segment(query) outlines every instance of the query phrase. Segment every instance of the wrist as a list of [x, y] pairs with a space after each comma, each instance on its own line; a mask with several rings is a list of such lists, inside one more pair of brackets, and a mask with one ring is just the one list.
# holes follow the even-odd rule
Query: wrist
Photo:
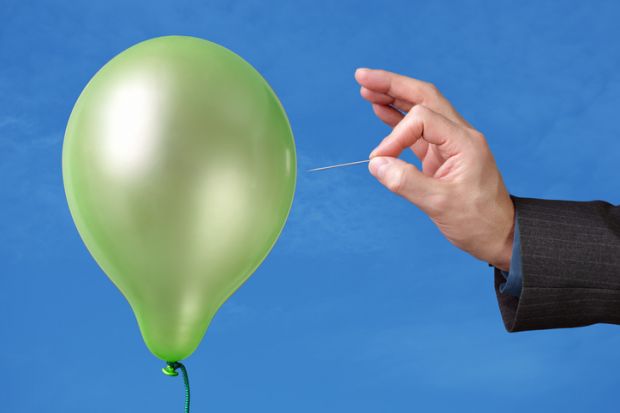
[[492, 260], [489, 263], [499, 269], [506, 272], [510, 270], [514, 240], [515, 220], [514, 205], [510, 202], [509, 216], [505, 218], [505, 223], [502, 227], [501, 231], [499, 231], [498, 241], [499, 249]]
[[506, 240], [496, 259], [491, 262], [493, 266], [503, 271], [508, 272], [510, 271], [513, 245], [514, 231], [512, 231], [508, 237], [510, 241]]

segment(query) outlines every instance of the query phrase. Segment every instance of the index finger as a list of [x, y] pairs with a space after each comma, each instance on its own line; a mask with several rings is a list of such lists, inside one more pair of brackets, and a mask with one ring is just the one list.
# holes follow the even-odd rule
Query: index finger
[[383, 70], [361, 68], [355, 71], [355, 79], [365, 88], [369, 91], [375, 93], [367, 93], [369, 97], [382, 95], [386, 97], [374, 103], [385, 104], [390, 98], [394, 101], [404, 101], [409, 102], [411, 106], [421, 104], [445, 116], [455, 122], [469, 127], [471, 126], [453, 107], [449, 101], [441, 94], [433, 84], [424, 81]]
[[398, 157], [403, 150], [415, 144], [419, 139], [423, 139], [427, 142], [435, 145], [439, 151], [440, 155], [446, 159], [457, 154], [462, 151], [466, 142], [466, 138], [463, 127], [453, 122], [444, 116], [433, 111], [423, 106], [417, 105], [405, 117], [379, 145], [370, 155], [370, 159], [376, 156], [385, 156]]

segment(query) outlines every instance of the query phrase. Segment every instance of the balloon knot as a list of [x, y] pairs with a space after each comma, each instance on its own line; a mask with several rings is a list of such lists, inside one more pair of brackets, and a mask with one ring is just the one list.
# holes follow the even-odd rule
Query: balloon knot
[[178, 372], [176, 371], [180, 366], [180, 364], [176, 362], [167, 362], [167, 363], [166, 367], [162, 368], [162, 371], [165, 375], [170, 376], [178, 376]]

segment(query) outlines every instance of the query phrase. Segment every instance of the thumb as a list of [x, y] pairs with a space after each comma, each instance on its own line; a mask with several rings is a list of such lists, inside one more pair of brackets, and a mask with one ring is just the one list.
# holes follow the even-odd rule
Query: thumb
[[421, 206], [433, 183], [431, 178], [425, 175], [413, 165], [402, 160], [394, 157], [381, 156], [372, 158], [369, 164], [369, 171], [379, 182], [391, 191], [402, 196], [418, 206]]

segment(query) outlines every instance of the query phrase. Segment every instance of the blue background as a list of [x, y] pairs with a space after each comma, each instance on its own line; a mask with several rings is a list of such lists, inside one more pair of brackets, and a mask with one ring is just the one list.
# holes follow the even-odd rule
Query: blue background
[[502, 326], [494, 294], [490, 267], [453, 248], [419, 210], [383, 189], [362, 166], [310, 175], [303, 170], [325, 164], [362, 159], [388, 131], [359, 96], [353, 73], [357, 66], [385, 68], [434, 82], [465, 116], [487, 136], [511, 192], [520, 196], [620, 202], [618, 171], [620, 90], [620, 3], [612, 1], [350, 1], [248, 1], [138, 1], [38, 2], [0, 1], [0, 315], [0, 410], [10, 412], [173, 412], [182, 410], [182, 381], [161, 375], [162, 363], [147, 351], [128, 304], [90, 257], [73, 226], [64, 197], [60, 164], [64, 127], [77, 96], [93, 74], [115, 54], [144, 39], [167, 34], [186, 34], [207, 38], [234, 50], [256, 67], [274, 87], [287, 111], [295, 133], [299, 159], [299, 183], [291, 217], [276, 247], [248, 283], [223, 306], [195, 354], [188, 359], [195, 412], [452, 412], [456, 411], [497, 412], [612, 412], [620, 402], [620, 338], [618, 327], [601, 325], [579, 329], [507, 334]]

